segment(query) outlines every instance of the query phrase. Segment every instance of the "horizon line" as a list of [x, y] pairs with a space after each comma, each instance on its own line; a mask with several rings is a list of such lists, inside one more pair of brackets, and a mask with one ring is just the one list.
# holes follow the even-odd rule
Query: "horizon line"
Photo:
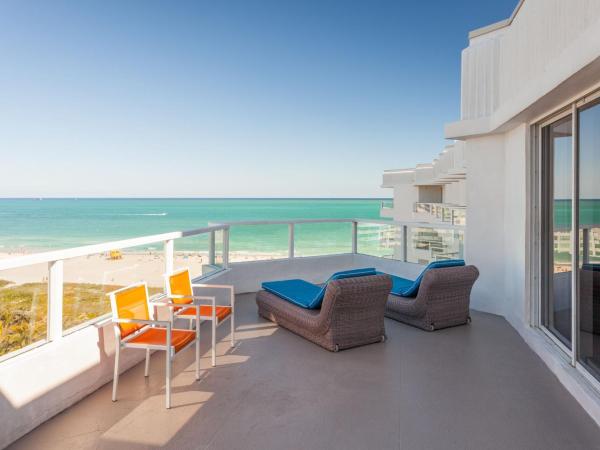
[[167, 200], [388, 200], [393, 197], [91, 197], [84, 196], [82, 197], [71, 197], [51, 196], [47, 197], [31, 196], [24, 196], [22, 197], [0, 197], [0, 200], [81, 200]]

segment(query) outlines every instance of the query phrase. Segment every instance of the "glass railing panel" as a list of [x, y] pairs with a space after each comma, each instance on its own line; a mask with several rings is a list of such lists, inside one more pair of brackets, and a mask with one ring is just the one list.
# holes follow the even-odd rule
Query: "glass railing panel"
[[287, 258], [289, 246], [289, 226], [286, 224], [268, 224], [266, 225], [232, 225], [230, 229], [229, 258], [229, 262], [238, 262], [268, 260]]
[[214, 260], [211, 260], [211, 234], [208, 232], [185, 237], [174, 240], [174, 260], [173, 265], [174, 269], [183, 268], [188, 268], [193, 277], [206, 276], [217, 271], [222, 270], [223, 258], [222, 254], [223, 250], [223, 232], [215, 232]]
[[[64, 260], [63, 307], [63, 329], [66, 334], [73, 329], [105, 315], [111, 312], [110, 303], [107, 293], [140, 282], [146, 282], [148, 287], [149, 295], [162, 293], [164, 288], [165, 256], [162, 242], [138, 247], [121, 249]], [[189, 267], [187, 260], [185, 264], [179, 265], [176, 262], [175, 267]]]
[[462, 209], [455, 209], [453, 210], [453, 214], [452, 223], [455, 225], [460, 225], [462, 226], [466, 225], [466, 213], [465, 209], [460, 208]]
[[449, 259], [462, 259], [464, 246], [464, 231], [446, 228], [424, 227], [409, 227], [407, 231], [407, 261], [424, 265], [433, 261]]
[[427, 203], [416, 203], [415, 208], [415, 212], [418, 213], [430, 214], [431, 209], [431, 205]]
[[47, 337], [48, 265], [44, 263], [13, 269], [0, 271], [0, 358], [7, 354], [24, 348], [33, 344], [44, 342]]
[[446, 207], [442, 209], [442, 218], [443, 222], [451, 223], [452, 221], [452, 208]]
[[213, 232], [214, 238], [214, 260], [210, 262], [212, 262], [212, 268], [215, 270], [221, 270], [224, 266], [224, 238], [225, 234], [224, 230], [217, 230]]
[[298, 257], [315, 256], [346, 253], [352, 252], [352, 225], [348, 222], [325, 222], [323, 223], [307, 223], [295, 224], [295, 242], [294, 255]]
[[402, 226], [392, 224], [364, 223], [360, 222], [357, 227], [357, 252], [362, 254], [392, 259], [402, 260]]

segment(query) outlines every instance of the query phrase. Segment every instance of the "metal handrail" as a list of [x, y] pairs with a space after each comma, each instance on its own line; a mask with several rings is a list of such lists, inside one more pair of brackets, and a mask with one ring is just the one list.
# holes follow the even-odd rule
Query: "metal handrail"
[[[401, 238], [402, 251], [398, 256], [398, 260], [406, 262], [408, 245], [407, 238], [409, 230], [414, 228], [439, 229], [453, 229], [461, 232], [464, 238], [464, 226], [445, 223], [402, 222], [391, 220], [371, 219], [341, 218], [339, 219], [304, 219], [248, 221], [219, 223], [196, 229], [158, 234], [59, 250], [55, 250], [0, 260], [0, 270], [14, 269], [42, 263], [48, 263], [48, 319], [46, 342], [60, 340], [64, 337], [63, 317], [64, 261], [69, 259], [160, 242], [164, 244], [164, 258], [165, 272], [172, 272], [174, 263], [174, 243], [177, 239], [204, 234], [209, 234], [209, 264], [216, 266], [215, 261], [216, 243], [216, 232], [222, 231], [222, 252], [223, 258], [220, 270], [229, 269], [230, 239], [230, 228], [238, 226], [287, 225], [289, 229], [288, 258], [295, 259], [295, 226], [301, 224], [330, 223], [351, 223], [351, 253], [359, 253], [359, 225], [383, 225], [397, 228], [397, 233]], [[0, 361], [22, 353], [25, 349], [39, 347], [39, 342], [30, 346], [9, 353], [0, 357]], [[89, 326], [105, 319], [106, 316], [100, 316], [77, 327]], [[219, 273], [218, 269], [209, 275]]]
[[107, 252], [113, 250], [117, 250], [145, 245], [158, 242], [166, 242], [181, 238], [208, 233], [229, 228], [227, 224], [222, 224], [190, 230], [165, 233], [121, 240], [57, 250], [24, 255], [0, 260], [0, 270], [12, 269], [31, 265], [56, 261]]
[[427, 228], [438, 228], [464, 230], [466, 226], [446, 223], [435, 223], [416, 221], [400, 221], [380, 219], [339, 218], [341, 219], [303, 219], [246, 221], [215, 223], [205, 227], [189, 230], [172, 232], [89, 245], [18, 256], [0, 260], [0, 270], [12, 269], [37, 264], [52, 262], [128, 248], [160, 242], [167, 242], [196, 235], [212, 233], [216, 231], [229, 231], [231, 227], [240, 226], [273, 225], [290, 225], [320, 223], [347, 223], [388, 225]]

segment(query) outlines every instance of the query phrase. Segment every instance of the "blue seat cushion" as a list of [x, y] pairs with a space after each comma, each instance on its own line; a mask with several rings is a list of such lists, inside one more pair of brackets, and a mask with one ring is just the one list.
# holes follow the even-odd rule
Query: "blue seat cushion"
[[392, 279], [392, 285], [391, 294], [399, 296], [402, 296], [402, 294], [410, 289], [415, 282], [414, 280], [407, 279], [399, 277], [400, 276], [390, 275]]
[[302, 308], [311, 309], [317, 309], [321, 306], [327, 286], [330, 281], [347, 278], [373, 275], [377, 274], [374, 268], [364, 268], [362, 269], [355, 269], [334, 273], [323, 286], [319, 286], [300, 279], [296, 279], [266, 282], [262, 282], [262, 288], [267, 291]]
[[393, 283], [391, 294], [402, 297], [415, 297], [417, 294], [424, 275], [428, 270], [442, 268], [464, 266], [465, 264], [464, 260], [443, 260], [441, 261], [435, 261], [430, 263], [421, 273], [416, 280], [413, 281], [393, 275], [390, 275]]
[[319, 286], [300, 279], [291, 279], [289, 280], [266, 282], [262, 283], [262, 288], [271, 293], [298, 306], [305, 308], [310, 308], [310, 306], [320, 294], [323, 289]]

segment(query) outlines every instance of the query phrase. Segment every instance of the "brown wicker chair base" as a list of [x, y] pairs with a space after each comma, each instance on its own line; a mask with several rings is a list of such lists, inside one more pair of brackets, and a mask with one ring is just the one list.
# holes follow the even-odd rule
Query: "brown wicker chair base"
[[469, 310], [471, 290], [479, 275], [478, 269], [474, 266], [462, 266], [427, 270], [424, 276], [416, 298], [404, 298], [390, 295], [386, 305], [385, 316], [398, 321], [429, 331], [465, 324], [470, 322]]
[[384, 310], [391, 287], [391, 278], [385, 274], [332, 281], [328, 285], [322, 305], [321, 310], [310, 310], [299, 307], [275, 295], [265, 291], [258, 291], [256, 298], [259, 315], [330, 351], [335, 351], [383, 341], [385, 337]]

